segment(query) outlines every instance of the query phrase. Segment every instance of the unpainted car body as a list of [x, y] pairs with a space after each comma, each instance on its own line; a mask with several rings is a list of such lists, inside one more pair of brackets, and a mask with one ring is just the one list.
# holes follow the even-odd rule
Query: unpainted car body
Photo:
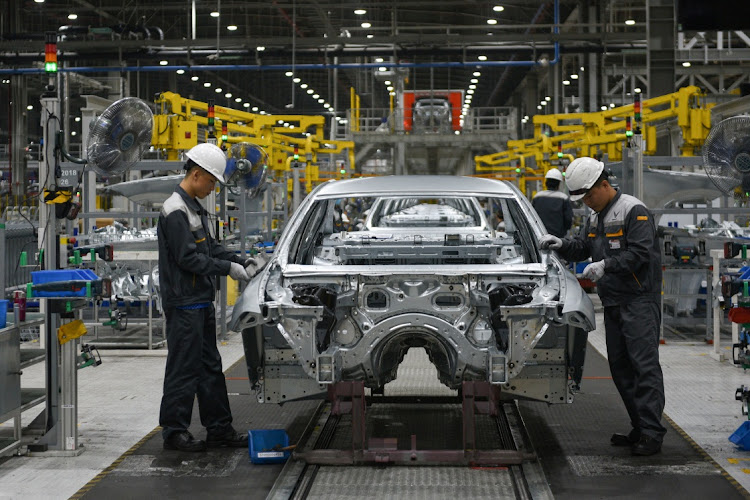
[[444, 98], [419, 97], [415, 102], [413, 108], [413, 131], [416, 133], [452, 133], [452, 108], [448, 99]]
[[[527, 199], [511, 184], [497, 180], [449, 176], [393, 176], [329, 182], [314, 189], [291, 218], [268, 265], [252, 279], [234, 307], [231, 329], [242, 332], [250, 380], [260, 402], [279, 402], [323, 396], [328, 385], [340, 381], [361, 381], [376, 391], [396, 377], [397, 367], [410, 347], [425, 348], [443, 384], [456, 390], [463, 381], [487, 381], [501, 387], [503, 396], [558, 403], [569, 402], [581, 376], [588, 330], [594, 329], [593, 305], [574, 277], [554, 254], [537, 248], [545, 229]], [[504, 230], [496, 230], [489, 221], [498, 210], [503, 212]]]

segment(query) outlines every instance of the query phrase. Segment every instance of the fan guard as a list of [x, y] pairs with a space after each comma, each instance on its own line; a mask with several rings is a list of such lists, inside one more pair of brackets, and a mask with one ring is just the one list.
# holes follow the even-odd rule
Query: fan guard
[[725, 119], [712, 128], [703, 147], [703, 156], [706, 173], [712, 181], [724, 194], [747, 198], [750, 191], [750, 116], [738, 116]]
[[151, 143], [153, 124], [153, 113], [147, 104], [141, 99], [129, 97], [118, 100], [110, 105], [92, 124], [86, 147], [88, 162], [99, 174], [109, 176], [122, 173], [130, 168], [141, 159], [144, 153], [149, 147]]
[[235, 185], [245, 191], [251, 198], [263, 189], [266, 181], [268, 157], [267, 152], [261, 147], [251, 143], [243, 142], [234, 144], [230, 148], [225, 176], [228, 180], [227, 183]]

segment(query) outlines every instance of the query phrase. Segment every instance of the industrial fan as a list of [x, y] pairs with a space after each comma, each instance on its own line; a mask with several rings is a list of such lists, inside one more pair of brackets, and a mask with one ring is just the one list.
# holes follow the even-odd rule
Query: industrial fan
[[140, 99], [129, 97], [118, 100], [112, 104], [93, 122], [87, 143], [87, 152], [88, 162], [99, 174], [107, 176], [124, 172], [130, 168], [141, 159], [144, 153], [151, 143], [153, 123], [153, 115], [147, 104]]
[[[55, 151], [71, 162], [84, 165], [90, 165], [98, 173], [105, 176], [122, 173], [132, 167], [142, 156], [151, 143], [153, 123], [153, 115], [147, 104], [139, 99], [130, 97], [118, 100], [105, 109], [103, 113], [92, 123], [87, 143], [87, 159], [81, 159], [71, 156], [63, 147], [62, 130], [57, 133]], [[45, 190], [45, 203], [54, 204], [57, 218], [75, 219], [81, 207], [80, 203], [74, 196], [82, 180], [83, 170], [64, 169], [68, 172], [75, 172], [73, 178], [62, 178], [63, 170], [57, 167], [55, 171], [55, 188]]]
[[706, 173], [712, 181], [723, 193], [744, 201], [750, 198], [750, 116], [738, 116], [725, 119], [712, 128], [703, 147], [703, 156]]
[[243, 142], [232, 145], [229, 152], [225, 174], [225, 178], [232, 191], [236, 194], [240, 194], [239, 190], [244, 192], [251, 198], [257, 195], [265, 186], [267, 171], [268, 155], [262, 147], [251, 143]]

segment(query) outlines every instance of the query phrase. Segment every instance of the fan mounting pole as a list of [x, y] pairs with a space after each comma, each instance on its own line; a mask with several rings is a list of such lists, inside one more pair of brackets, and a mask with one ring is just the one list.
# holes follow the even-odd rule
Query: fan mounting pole
[[643, 137], [641, 133], [637, 132], [631, 137], [630, 146], [633, 162], [633, 173], [634, 171], [633, 182], [634, 196], [640, 200], [643, 200], [643, 178], [644, 174], [643, 169]]

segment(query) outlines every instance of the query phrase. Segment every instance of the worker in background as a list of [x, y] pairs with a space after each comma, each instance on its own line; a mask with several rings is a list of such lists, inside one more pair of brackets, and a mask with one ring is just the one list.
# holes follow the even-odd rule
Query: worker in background
[[566, 181], [572, 200], [581, 199], [593, 212], [588, 218], [582, 231], [575, 237], [561, 239], [554, 235], [545, 235], [540, 240], [540, 248], [557, 250], [564, 258], [573, 261], [582, 261], [591, 257], [592, 261], [584, 270], [582, 276], [595, 282], [604, 310], [607, 352], [612, 377], [624, 403], [631, 421], [632, 429], [628, 434], [612, 434], [611, 444], [617, 446], [630, 446], [633, 455], [647, 456], [660, 452], [666, 429], [661, 422], [665, 399], [663, 377], [658, 355], [660, 322], [661, 264], [656, 222], [645, 205], [635, 197], [624, 194], [612, 187], [603, 163], [587, 156], [572, 161], [566, 172]]
[[504, 220], [503, 213], [501, 209], [499, 209], [494, 213], [495, 230], [498, 231], [504, 232], [506, 228], [506, 226]]
[[[256, 264], [253, 259], [243, 259], [219, 245], [210, 233], [206, 210], [197, 202], [214, 191], [217, 181], [224, 182], [226, 159], [224, 152], [214, 144], [198, 144], [187, 152], [186, 174], [172, 195], [164, 202], [158, 221], [159, 277], [163, 308], [165, 316], [168, 350], [159, 420], [162, 428], [165, 449], [185, 451], [205, 451], [207, 446], [247, 447], [247, 432], [239, 433], [232, 426], [232, 418], [221, 360], [216, 341], [216, 321], [213, 301], [215, 296], [217, 276], [228, 275], [237, 280], [249, 280], [250, 276], [245, 268], [253, 269]], [[207, 441], [195, 439], [188, 430], [190, 425], [194, 400], [197, 394], [201, 423], [207, 430]]]
[[559, 190], [563, 177], [559, 169], [555, 168], [551, 168], [545, 176], [545, 185], [546, 189], [537, 193], [532, 200], [532, 205], [540, 217], [546, 228], [549, 233], [561, 238], [564, 237], [572, 225], [573, 215], [572, 205], [569, 197], [563, 192]]

